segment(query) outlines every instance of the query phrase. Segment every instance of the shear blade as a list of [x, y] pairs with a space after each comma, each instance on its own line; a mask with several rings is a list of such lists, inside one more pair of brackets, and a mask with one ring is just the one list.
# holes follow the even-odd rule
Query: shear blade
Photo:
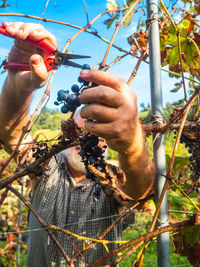
[[65, 64], [62, 65], [69, 66], [77, 68], [82, 68], [82, 65], [76, 63], [68, 60], [65, 61]]
[[57, 51], [55, 53], [55, 60], [56, 64], [61, 65], [67, 65], [75, 67], [81, 68], [82, 66], [73, 62], [69, 61], [69, 59], [77, 59], [86, 58], [90, 58], [90, 56], [76, 55], [77, 54], [64, 53]]
[[68, 59], [76, 59], [87, 58], [91, 58], [91, 56], [78, 55], [74, 54], [68, 54], [67, 58], [68, 56]]

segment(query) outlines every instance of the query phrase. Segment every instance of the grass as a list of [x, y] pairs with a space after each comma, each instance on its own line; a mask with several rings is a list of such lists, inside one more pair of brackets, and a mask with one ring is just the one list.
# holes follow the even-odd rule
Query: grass
[[[132, 224], [134, 225], [128, 227], [123, 233], [122, 239], [128, 241], [133, 239], [146, 233], [147, 233], [149, 226], [149, 222], [151, 221], [151, 217], [147, 214], [143, 213], [136, 213], [136, 217], [135, 224]], [[142, 267], [156, 267], [157, 265], [157, 250], [156, 241], [154, 240], [155, 241], [151, 241], [145, 254], [145, 255]], [[170, 237], [170, 261], [171, 267], [180, 266], [192, 266], [189, 262], [187, 258], [179, 255], [175, 253], [175, 250], [173, 246], [172, 240]], [[140, 248], [138, 248], [137, 253], [133, 253], [120, 262], [119, 266], [122, 267], [133, 267], [132, 262], [135, 258], [137, 254], [140, 250]], [[122, 252], [121, 255], [127, 251], [128, 250]]]

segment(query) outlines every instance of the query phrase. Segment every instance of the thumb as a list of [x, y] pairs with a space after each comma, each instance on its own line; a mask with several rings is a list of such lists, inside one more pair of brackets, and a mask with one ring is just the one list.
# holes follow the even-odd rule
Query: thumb
[[47, 76], [48, 78], [48, 73], [42, 57], [41, 56], [37, 54], [30, 56], [30, 67], [31, 71], [30, 76], [30, 80], [34, 88], [39, 88], [43, 86], [46, 82]]

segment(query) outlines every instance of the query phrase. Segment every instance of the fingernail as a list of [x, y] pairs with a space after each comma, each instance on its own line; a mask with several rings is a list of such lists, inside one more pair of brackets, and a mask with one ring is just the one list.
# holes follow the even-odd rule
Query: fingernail
[[85, 69], [81, 71], [80, 74], [81, 76], [85, 76], [88, 75], [88, 74], [90, 70], [86, 69]]
[[35, 65], [39, 65], [41, 62], [41, 57], [36, 55], [35, 55], [30, 59], [32, 60], [32, 64]]
[[12, 25], [14, 23], [10, 22], [3, 22], [3, 25], [6, 25], [6, 27]]

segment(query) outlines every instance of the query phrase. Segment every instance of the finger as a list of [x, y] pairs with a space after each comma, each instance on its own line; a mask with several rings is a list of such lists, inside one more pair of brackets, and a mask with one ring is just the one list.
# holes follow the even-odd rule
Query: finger
[[103, 86], [94, 86], [96, 87], [89, 88], [85, 90], [79, 95], [78, 99], [81, 104], [86, 104], [96, 102], [104, 104], [111, 107], [118, 107], [123, 103], [122, 98], [123, 98], [122, 94], [113, 89], [109, 87]]
[[12, 48], [8, 56], [8, 61], [10, 62], [14, 62], [29, 63], [29, 58], [30, 60], [31, 55], [36, 54], [43, 54], [41, 50], [39, 48], [30, 46], [29, 45], [24, 43], [24, 42], [19, 40], [15, 40], [15, 44]]
[[117, 109], [105, 106], [106, 105], [96, 104], [90, 104], [85, 106], [81, 109], [81, 113], [80, 114], [82, 118], [87, 119], [93, 119], [97, 121], [98, 122], [107, 123], [115, 121], [118, 117], [119, 115], [117, 111]]
[[30, 32], [35, 31], [40, 29], [44, 29], [42, 25], [38, 24], [29, 23], [26, 23], [22, 24], [16, 33], [15, 36], [17, 38], [24, 40], [29, 36]]
[[88, 81], [90, 81], [100, 85], [102, 85], [113, 88], [114, 89], [117, 91], [122, 92], [122, 88], [123, 90], [128, 87], [127, 86], [127, 85], [123, 79], [114, 74], [101, 71], [97, 70], [83, 70], [80, 72], [80, 76], [83, 80]]
[[47, 39], [57, 47], [57, 42], [55, 36], [43, 28], [44, 29], [40, 29], [40, 28], [36, 30], [30, 32], [29, 36], [32, 40], [37, 41], [44, 40], [42, 39]]
[[12, 37], [14, 37], [17, 32], [18, 32], [20, 28], [23, 24], [22, 22], [14, 22], [16, 23], [11, 23], [7, 24], [9, 23], [5, 24], [3, 22], [3, 25], [7, 25], [9, 26], [5, 26], [5, 29], [6, 33]]
[[49, 39], [56, 47], [57, 45], [57, 44], [55, 36], [44, 29], [44, 27], [40, 24], [28, 23], [16, 22], [14, 23], [9, 23], [11, 24], [5, 23], [4, 22], [6, 32], [13, 37], [15, 37], [19, 39], [24, 40], [28, 37], [35, 41], [39, 41], [43, 39]]
[[42, 57], [38, 55], [32, 55], [30, 59], [30, 65], [31, 71], [30, 76], [30, 80], [34, 88], [38, 88], [43, 86], [45, 83], [48, 76], [48, 73]]
[[2, 23], [2, 27], [5, 29], [13, 24], [13, 22], [9, 22], [5, 21]]
[[44, 52], [43, 50], [35, 46], [34, 46], [27, 42], [23, 42], [25, 41], [19, 39], [15, 39], [14, 43], [16, 47], [20, 50], [21, 50], [25, 53], [30, 55], [34, 54], [38, 54], [42, 55]]
[[113, 132], [114, 123], [103, 123], [89, 120], [85, 120], [85, 129], [89, 131], [90, 133], [103, 138], [107, 140], [109, 140], [112, 136], [112, 139], [117, 139], [118, 137], [116, 133], [115, 135], [115, 131]]
[[2, 26], [5, 28], [13, 24], [13, 22], [11, 22], [3, 21]]

